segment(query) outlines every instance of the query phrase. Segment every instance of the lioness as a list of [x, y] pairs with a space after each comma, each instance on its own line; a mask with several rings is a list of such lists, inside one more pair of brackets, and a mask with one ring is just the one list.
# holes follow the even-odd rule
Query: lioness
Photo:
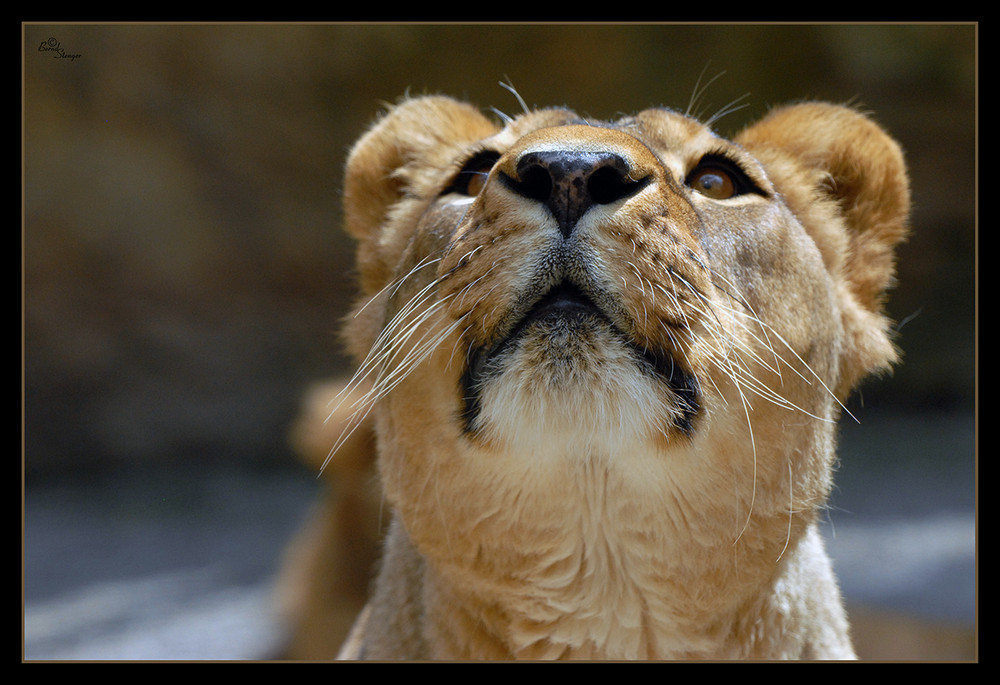
[[[651, 109], [611, 122], [593, 122], [564, 109], [531, 110], [498, 125], [469, 105], [444, 97], [420, 97], [394, 107], [357, 142], [348, 160], [345, 187], [346, 227], [357, 240], [362, 297], [345, 335], [361, 369], [348, 391], [345, 451], [375, 450], [389, 528], [372, 593], [339, 657], [346, 659], [845, 659], [854, 657], [841, 597], [816, 524], [831, 487], [836, 427], [846, 397], [862, 376], [888, 368], [897, 357], [881, 305], [894, 273], [894, 246], [905, 237], [910, 200], [901, 149], [872, 120], [847, 107], [809, 102], [777, 109], [730, 141], [675, 110]], [[341, 583], [330, 564], [315, 564], [299, 579], [316, 594], [303, 603], [322, 607], [321, 588]], [[313, 556], [336, 556], [337, 536], [323, 533], [312, 538]]]

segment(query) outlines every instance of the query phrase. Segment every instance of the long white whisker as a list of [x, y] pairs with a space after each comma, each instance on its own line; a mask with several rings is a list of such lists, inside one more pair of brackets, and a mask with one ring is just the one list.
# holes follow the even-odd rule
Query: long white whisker
[[[777, 338], [795, 357], [798, 361], [820, 384], [837, 403], [844, 412], [854, 420], [860, 424], [858, 420], [836, 396], [823, 380], [795, 351], [787, 341], [773, 328], [762, 322], [762, 325], [766, 326]], [[795, 371], [794, 367], [790, 366], [788, 367]]]
[[791, 532], [794, 509], [792, 466], [790, 460], [787, 463], [788, 469], [789, 491], [788, 523], [785, 543], [775, 562], [780, 561], [787, 549], [791, 536]]

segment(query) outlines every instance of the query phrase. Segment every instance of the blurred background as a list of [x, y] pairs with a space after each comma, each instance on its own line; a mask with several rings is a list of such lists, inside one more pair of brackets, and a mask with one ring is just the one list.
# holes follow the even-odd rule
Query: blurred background
[[339, 230], [341, 173], [346, 149], [385, 104], [406, 94], [446, 93], [510, 113], [520, 108], [500, 81], [512, 84], [529, 105], [565, 105], [594, 118], [609, 118], [659, 104], [686, 110], [699, 83], [711, 82], [695, 109], [706, 118], [736, 101], [743, 107], [717, 121], [716, 130], [729, 135], [783, 101], [813, 98], [855, 103], [871, 113], [903, 143], [912, 171], [913, 237], [900, 251], [899, 284], [889, 304], [905, 360], [892, 376], [867, 383], [849, 405], [861, 423], [844, 422], [838, 488], [824, 527], [855, 622], [860, 655], [880, 659], [975, 659], [976, 652], [976, 291], [977, 27], [973, 25], [46, 25], [22, 24], [23, 119], [22, 290], [23, 336], [23, 659], [257, 659], [273, 654], [283, 634], [270, 594], [282, 553], [318, 489], [316, 474], [294, 460], [287, 435], [308, 385], [347, 370], [336, 330], [351, 297], [353, 247]]

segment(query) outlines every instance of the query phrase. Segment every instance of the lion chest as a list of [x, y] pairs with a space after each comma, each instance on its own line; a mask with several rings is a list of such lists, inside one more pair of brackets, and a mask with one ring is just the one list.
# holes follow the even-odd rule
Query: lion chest
[[[704, 569], [732, 566], [732, 545], [706, 545], [691, 534], [711, 537], [714, 533], [701, 527], [666, 488], [652, 489], [656, 475], [642, 472], [643, 458], [632, 457], [635, 473], [627, 479], [601, 459], [579, 459], [556, 475], [537, 468], [531, 477], [512, 477], [508, 487], [500, 477], [491, 478], [492, 494], [481, 489], [463, 505], [447, 514], [448, 526], [415, 527], [426, 535], [416, 540], [440, 581], [434, 590], [454, 600], [436, 602], [435, 622], [481, 626], [476, 630], [442, 630], [465, 644], [453, 644], [450, 658], [478, 658], [488, 654], [527, 659], [621, 659], [662, 658], [708, 651], [718, 637], [704, 617], [732, 601], [715, 590], [729, 582], [719, 574]], [[484, 642], [493, 645], [499, 652], [482, 652]], [[437, 502], [447, 510], [450, 503]]]

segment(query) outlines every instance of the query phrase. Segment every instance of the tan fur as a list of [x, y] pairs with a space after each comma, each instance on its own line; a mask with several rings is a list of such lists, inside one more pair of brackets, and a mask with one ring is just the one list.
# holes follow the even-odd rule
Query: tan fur
[[[433, 97], [405, 100], [358, 141], [348, 161], [345, 194], [347, 229], [357, 238], [362, 297], [346, 336], [362, 370], [346, 392], [366, 393], [336, 406], [350, 417], [335, 424], [351, 437], [329, 463], [332, 471], [370, 455], [360, 436], [376, 435], [378, 468], [389, 529], [373, 593], [340, 656], [347, 659], [840, 659], [854, 656], [837, 586], [816, 527], [830, 489], [840, 404], [862, 376], [888, 368], [896, 358], [881, 305], [894, 273], [893, 248], [905, 235], [909, 201], [905, 167], [898, 146], [871, 120], [848, 108], [811, 102], [778, 109], [731, 141], [670, 110], [648, 110], [616, 122], [594, 125], [565, 110], [532, 111], [499, 127], [465, 103]], [[553, 153], [614, 155], [623, 165], [609, 188], [593, 185], [584, 205], [535, 195], [526, 161]], [[335, 562], [314, 563], [292, 584], [312, 613], [298, 612], [298, 634], [322, 632], [308, 656], [331, 656], [342, 632], [321, 627], [332, 602], [316, 590], [348, 587]], [[689, 175], [721, 157], [743, 182], [734, 197], [713, 197], [686, 185]], [[459, 183], [461, 166], [483, 149], [496, 154], [467, 192]], [[311, 538], [312, 558], [347, 554], [339, 532]], [[571, 293], [545, 311], [534, 303], [558, 283]]]

